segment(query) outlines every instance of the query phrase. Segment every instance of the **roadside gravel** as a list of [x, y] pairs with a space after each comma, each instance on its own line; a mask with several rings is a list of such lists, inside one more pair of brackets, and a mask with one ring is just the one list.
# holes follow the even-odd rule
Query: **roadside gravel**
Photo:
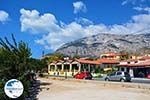
[[49, 79], [43, 78], [39, 78], [39, 79], [41, 82], [46, 84], [41, 85], [41, 91], [38, 96], [39, 100], [149, 100], [150, 96], [150, 89], [148, 85], [144, 86], [143, 85], [135, 84], [129, 83], [131, 84], [125, 83], [102, 83], [93, 81], [77, 80], [67, 80], [63, 79], [47, 78]]

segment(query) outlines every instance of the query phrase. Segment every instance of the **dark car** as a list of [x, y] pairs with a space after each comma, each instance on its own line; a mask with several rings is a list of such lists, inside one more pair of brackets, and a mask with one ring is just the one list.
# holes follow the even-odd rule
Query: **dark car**
[[28, 72], [30, 73], [27, 73], [27, 79], [31, 81], [36, 81], [36, 73], [32, 72]]
[[113, 72], [113, 73], [105, 77], [105, 81], [117, 81], [126, 82], [130, 82], [131, 80], [130, 74], [128, 72], [120, 71], [116, 71], [118, 72]]
[[74, 78], [79, 79], [87, 79], [91, 80], [93, 76], [92, 76], [90, 72], [82, 72], [80, 73], [76, 73], [78, 74], [74, 75]]

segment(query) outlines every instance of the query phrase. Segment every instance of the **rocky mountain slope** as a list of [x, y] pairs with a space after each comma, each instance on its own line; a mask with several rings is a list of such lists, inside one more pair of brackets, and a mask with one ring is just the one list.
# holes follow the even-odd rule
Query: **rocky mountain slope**
[[150, 48], [150, 33], [148, 34], [137, 34], [131, 35], [131, 34], [126, 35], [108, 34], [101, 34], [103, 33], [99, 34], [88, 37], [83, 38], [69, 43], [67, 43], [62, 46], [58, 49], [57, 48], [56, 52], [62, 53], [66, 55], [73, 56], [75, 55], [84, 56], [98, 57], [101, 54], [99, 53], [110, 52], [116, 52], [125, 51], [132, 52], [136, 52], [142, 49], [148, 49], [149, 52]]

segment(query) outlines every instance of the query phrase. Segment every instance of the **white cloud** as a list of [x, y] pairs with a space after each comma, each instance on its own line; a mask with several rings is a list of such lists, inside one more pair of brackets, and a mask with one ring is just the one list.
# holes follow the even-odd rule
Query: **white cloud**
[[[56, 19], [55, 16], [49, 13], [41, 15], [40, 14], [38, 11], [34, 10], [31, 10], [33, 11], [23, 9], [20, 11], [22, 15], [20, 19], [21, 25], [21, 30], [25, 32], [28, 31], [29, 31], [32, 33], [43, 33], [42, 36], [43, 37], [36, 40], [35, 41], [35, 42], [41, 45], [46, 49], [50, 49], [55, 50], [59, 47], [65, 43], [84, 37], [94, 35], [99, 33], [103, 33], [122, 34], [129, 34], [138, 32], [142, 30], [149, 29], [150, 27], [150, 14], [143, 14], [132, 16], [131, 20], [126, 23], [119, 25], [118, 24], [107, 26], [102, 23], [96, 24], [95, 24], [91, 21], [85, 18], [81, 18], [77, 19], [77, 18], [72, 22], [68, 24], [66, 24], [63, 22]], [[85, 24], [82, 23], [84, 22]]]
[[141, 7], [134, 7], [133, 9], [137, 10], [138, 11], [145, 11], [149, 13], [150, 15], [150, 7], [143, 7], [145, 8]]
[[137, 32], [140, 32], [138, 31], [146, 30], [150, 28], [150, 15], [148, 14], [142, 14], [133, 16], [132, 15], [132, 19], [128, 22], [122, 25], [112, 25], [110, 29], [110, 33], [123, 34], [131, 34], [132, 33], [141, 34]]
[[144, 9], [140, 7], [133, 7], [134, 10], [141, 11]]
[[123, 0], [122, 5], [125, 5], [131, 3], [129, 4], [138, 5], [144, 5], [145, 6], [146, 5], [147, 7], [149, 2], [150, 4], [150, 0]]
[[135, 2], [140, 0], [123, 0], [122, 5], [125, 5], [129, 3], [133, 4], [137, 3]]
[[85, 25], [90, 25], [94, 23], [88, 19], [80, 17], [81, 18], [75, 18], [75, 21], [80, 24]]
[[150, 5], [150, 0], [123, 0], [122, 5], [131, 4], [134, 6], [137, 6], [132, 8], [135, 10], [140, 11], [144, 11], [149, 13], [150, 15], [150, 10], [149, 3]]
[[49, 13], [44, 14], [40, 16], [38, 11], [34, 10], [30, 11], [28, 10], [22, 9], [20, 10], [21, 16], [20, 20], [21, 22], [21, 31], [23, 32], [27, 31], [32, 33], [35, 34], [42, 33], [46, 33], [55, 31], [59, 31], [59, 26], [57, 25], [57, 21], [54, 15], [53, 15]]
[[124, 0], [121, 5], [126, 5], [128, 2], [128, 0]]
[[81, 11], [84, 12], [88, 11], [87, 10], [86, 6], [82, 1], [78, 1], [73, 3], [74, 10], [74, 14], [76, 14]]
[[6, 21], [9, 19], [9, 14], [7, 12], [0, 10], [0, 22], [4, 23]]

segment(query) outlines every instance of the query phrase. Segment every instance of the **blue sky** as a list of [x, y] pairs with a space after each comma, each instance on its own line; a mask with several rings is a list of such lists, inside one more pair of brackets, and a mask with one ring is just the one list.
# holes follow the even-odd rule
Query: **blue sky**
[[43, 0], [4, 0], [0, 0], [0, 37], [4, 38], [5, 36], [10, 39], [12, 32], [18, 41], [22, 40], [28, 43], [29, 46], [32, 50], [32, 57], [38, 58], [41, 57], [43, 50], [46, 54], [54, 51], [58, 48], [65, 43], [84, 37], [94, 35], [100, 33], [123, 34], [131, 34], [136, 33], [142, 30], [147, 30], [150, 26], [150, 0]]

